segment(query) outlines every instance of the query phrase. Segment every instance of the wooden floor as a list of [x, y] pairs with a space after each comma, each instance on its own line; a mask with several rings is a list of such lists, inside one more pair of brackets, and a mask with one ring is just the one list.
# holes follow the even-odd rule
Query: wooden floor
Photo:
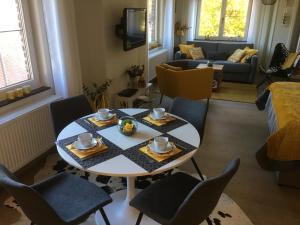
[[[225, 191], [233, 200], [235, 200], [252, 221], [256, 225], [300, 225], [300, 189], [296, 189], [278, 186], [275, 182], [275, 178], [273, 173], [262, 170], [257, 163], [255, 157], [256, 150], [265, 142], [268, 133], [265, 113], [257, 110], [254, 104], [241, 103], [226, 101], [211, 101], [207, 120], [207, 124], [205, 132], [204, 142], [199, 152], [196, 157], [197, 162], [205, 174], [212, 176], [218, 174], [230, 159], [237, 157], [241, 157], [241, 165], [237, 174]], [[194, 169], [191, 164], [187, 164], [183, 168], [190, 171]]]

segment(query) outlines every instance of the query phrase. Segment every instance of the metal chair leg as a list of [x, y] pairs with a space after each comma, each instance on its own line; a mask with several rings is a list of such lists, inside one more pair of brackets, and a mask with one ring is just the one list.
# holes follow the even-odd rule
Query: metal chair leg
[[204, 178], [195, 160], [193, 156], [191, 159], [191, 160], [198, 174], [202, 181], [204, 181]]
[[140, 211], [138, 218], [136, 222], [136, 225], [140, 225], [143, 215], [142, 211], [141, 213]]
[[162, 93], [160, 99], [160, 104], [161, 104], [164, 96]]
[[213, 225], [213, 224], [209, 217], [208, 218], [207, 216], [206, 221], [208, 225]]
[[103, 208], [100, 208], [99, 210], [104, 220], [106, 225], [110, 225], [110, 223], [106, 214]]

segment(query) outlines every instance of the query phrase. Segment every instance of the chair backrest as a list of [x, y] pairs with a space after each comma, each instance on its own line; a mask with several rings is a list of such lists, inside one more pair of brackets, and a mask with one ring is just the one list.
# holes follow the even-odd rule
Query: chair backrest
[[216, 206], [224, 189], [239, 168], [240, 160], [236, 159], [229, 163], [221, 175], [201, 182], [191, 191], [177, 211], [171, 222], [172, 225], [180, 225], [184, 224], [189, 225], [198, 225], [208, 217], [212, 212]]
[[67, 125], [75, 120], [79, 119], [79, 118], [92, 113], [93, 111], [88, 101], [84, 95], [81, 95], [73, 97], [57, 101], [54, 102], [50, 104], [50, 109], [51, 113], [56, 137], [57, 137], [63, 128]]
[[171, 107], [170, 112], [171, 113], [180, 117], [186, 120], [194, 126], [197, 130], [201, 138], [201, 142], [202, 142], [204, 134], [205, 125], [208, 108], [208, 102], [206, 101], [198, 101], [181, 98], [175, 98]]
[[17, 178], [6, 168], [0, 164], [0, 186], [3, 186], [15, 199], [22, 209], [25, 214], [34, 224], [39, 225], [52, 225], [54, 224], [59, 225], [63, 225], [64, 223], [56, 213], [43, 198], [40, 194], [29, 186], [18, 182]]
[[158, 84], [161, 94], [173, 98], [178, 97], [182, 97], [193, 100], [206, 99], [211, 97], [212, 91], [213, 74], [214, 72], [212, 68], [196, 69], [177, 71], [167, 69], [159, 65], [156, 68], [156, 72], [157, 76]]

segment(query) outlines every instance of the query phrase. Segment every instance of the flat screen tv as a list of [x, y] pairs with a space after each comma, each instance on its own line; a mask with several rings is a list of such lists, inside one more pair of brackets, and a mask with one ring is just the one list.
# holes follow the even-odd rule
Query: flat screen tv
[[141, 46], [146, 44], [146, 34], [147, 28], [146, 26], [147, 22], [146, 9], [144, 8], [125, 8], [123, 12], [123, 28], [124, 32], [123, 41], [123, 47], [125, 51]]

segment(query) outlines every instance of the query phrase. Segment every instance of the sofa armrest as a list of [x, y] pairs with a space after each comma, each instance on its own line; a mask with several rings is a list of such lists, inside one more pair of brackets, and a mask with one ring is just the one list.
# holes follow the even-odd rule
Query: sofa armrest
[[181, 53], [181, 51], [177, 51], [175, 54], [175, 60], [186, 59], [186, 55]]
[[249, 77], [251, 82], [253, 83], [255, 79], [255, 77], [257, 70], [258, 61], [258, 57], [257, 55], [253, 55], [251, 58], [251, 63], [250, 61], [251, 67], [250, 77]]

